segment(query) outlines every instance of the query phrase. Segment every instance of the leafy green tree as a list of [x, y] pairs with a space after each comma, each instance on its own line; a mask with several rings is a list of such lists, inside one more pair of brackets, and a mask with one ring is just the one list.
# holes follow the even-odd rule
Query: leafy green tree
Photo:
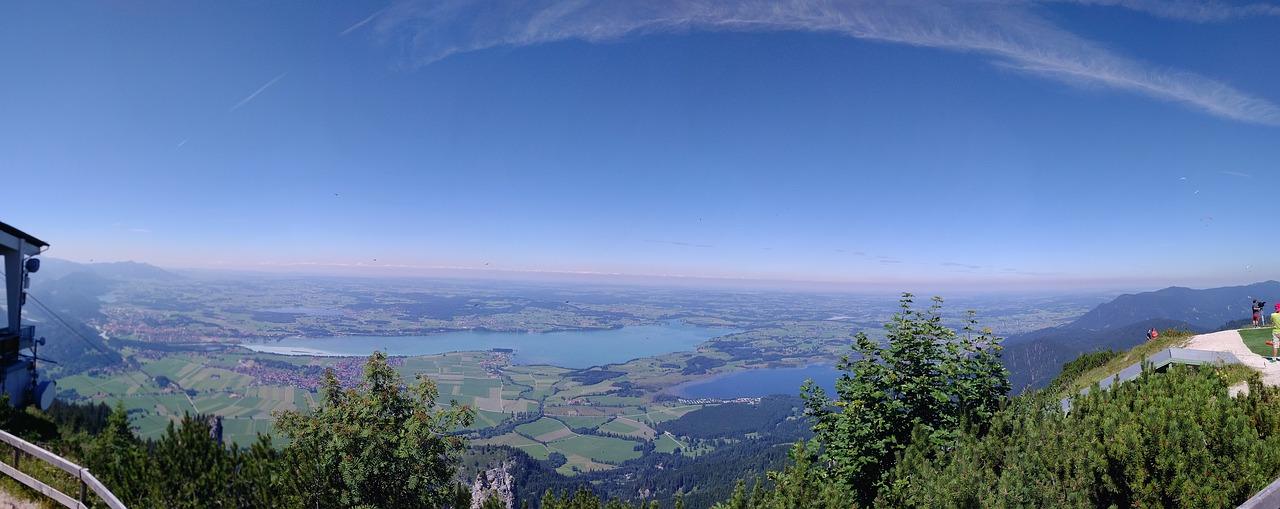
[[836, 397], [833, 403], [821, 388], [809, 382], [802, 390], [816, 437], [823, 448], [820, 459], [830, 467], [829, 480], [857, 494], [860, 503], [870, 505], [898, 454], [910, 443], [914, 431], [934, 449], [950, 443], [957, 437], [963, 421], [983, 422], [999, 407], [1009, 389], [1008, 373], [1000, 363], [1001, 341], [987, 329], [978, 330], [972, 310], [965, 315], [962, 334], [942, 324], [941, 298], [933, 297], [931, 306], [923, 312], [912, 308], [913, 296], [905, 292], [900, 300], [900, 310], [887, 325], [887, 342], [883, 346], [862, 333], [857, 334], [852, 355], [846, 355], [836, 367], [845, 372], [836, 382]]
[[465, 445], [464, 439], [447, 432], [472, 423], [473, 410], [454, 401], [446, 408], [436, 405], [439, 392], [434, 382], [420, 375], [416, 383], [406, 386], [383, 352], [375, 352], [365, 365], [363, 380], [357, 388], [343, 390], [332, 370], [326, 371], [322, 387], [323, 397], [318, 408], [309, 413], [295, 411], [283, 412], [277, 418], [277, 429], [292, 440], [283, 451], [287, 479], [292, 483], [293, 491], [304, 507], [385, 507], [396, 508], [439, 507], [448, 503], [459, 456]]

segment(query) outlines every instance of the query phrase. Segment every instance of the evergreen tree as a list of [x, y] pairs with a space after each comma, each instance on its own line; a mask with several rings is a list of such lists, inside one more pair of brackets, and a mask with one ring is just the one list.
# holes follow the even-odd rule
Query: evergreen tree
[[154, 478], [150, 471], [142, 450], [130, 430], [128, 415], [122, 402], [117, 402], [113, 412], [108, 416], [107, 425], [90, 444], [85, 453], [85, 464], [93, 475], [124, 503], [130, 506], [143, 507], [149, 506], [150, 483]]
[[846, 355], [836, 367], [845, 372], [837, 381], [834, 404], [818, 386], [808, 383], [802, 390], [818, 442], [824, 447], [820, 459], [830, 466], [829, 480], [856, 493], [861, 504], [870, 504], [897, 456], [909, 443], [917, 426], [930, 446], [936, 448], [954, 441], [964, 421], [983, 422], [997, 409], [1009, 388], [1008, 373], [1000, 363], [1000, 340], [987, 329], [978, 330], [971, 310], [965, 317], [962, 335], [942, 324], [941, 298], [935, 296], [929, 309], [921, 312], [912, 308], [913, 296], [905, 292], [900, 300], [901, 309], [887, 325], [887, 343], [882, 346], [863, 333], [856, 334], [853, 355]]
[[280, 413], [276, 427], [292, 440], [283, 452], [287, 478], [293, 485], [293, 491], [305, 507], [377, 507], [406, 508], [443, 506], [448, 501], [459, 454], [465, 447], [465, 440], [447, 431], [469, 425], [473, 418], [473, 409], [453, 402], [446, 408], [437, 406], [438, 390], [434, 382], [419, 375], [417, 383], [407, 386], [382, 352], [375, 352], [366, 363], [362, 382], [358, 388], [343, 390], [332, 370], [326, 370], [322, 388], [323, 398], [318, 408], [309, 413], [292, 411]]
[[992, 418], [987, 434], [966, 432], [946, 451], [925, 450], [921, 441], [906, 450], [878, 504], [895, 507], [1235, 507], [1275, 479], [1280, 470], [1280, 388], [1262, 386], [1255, 374], [1247, 393], [1231, 397], [1228, 388], [1234, 383], [1220, 367], [1177, 367], [1166, 373], [1145, 372], [1140, 378], [1105, 390], [1094, 389], [1073, 399], [1070, 413], [1061, 412], [1054, 394], [1045, 391], [1015, 398]]
[[233, 501], [228, 499], [232, 470], [231, 453], [211, 436], [211, 427], [206, 419], [192, 418], [189, 414], [184, 416], [179, 427], [170, 421], [163, 436], [155, 445], [154, 460], [156, 477], [152, 485], [152, 498], [158, 507], [177, 508], [197, 508], [232, 505]]

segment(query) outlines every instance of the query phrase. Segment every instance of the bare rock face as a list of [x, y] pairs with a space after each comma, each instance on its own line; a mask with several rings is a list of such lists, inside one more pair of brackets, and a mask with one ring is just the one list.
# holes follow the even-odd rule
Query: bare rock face
[[509, 471], [512, 465], [505, 463], [479, 473], [471, 486], [472, 501], [470, 509], [480, 509], [485, 502], [491, 498], [496, 498], [501, 501], [503, 508], [514, 509], [515, 505], [515, 483], [514, 478]]

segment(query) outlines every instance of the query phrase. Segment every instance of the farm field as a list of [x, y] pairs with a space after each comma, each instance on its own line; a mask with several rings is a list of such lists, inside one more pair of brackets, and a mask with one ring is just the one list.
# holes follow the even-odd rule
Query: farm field
[[[525, 451], [535, 458], [546, 460], [553, 451], [563, 454], [568, 461], [557, 469], [565, 474], [606, 469], [643, 454], [638, 446], [653, 439], [658, 450], [677, 448], [672, 438], [662, 436], [652, 427], [704, 406], [654, 402], [651, 397], [613, 395], [629, 385], [629, 376], [620, 372], [606, 375], [614, 378], [588, 384], [581, 383], [582, 372], [553, 366], [507, 366], [508, 355], [492, 352], [463, 352], [429, 356], [393, 358], [392, 363], [408, 383], [420, 375], [435, 383], [441, 405], [453, 401], [473, 407], [475, 419], [467, 431], [479, 432], [519, 418], [527, 421], [496, 437], [474, 440], [478, 444], [508, 445]], [[188, 413], [221, 416], [224, 442], [245, 447], [257, 441], [259, 434], [274, 435], [273, 419], [280, 412], [310, 408], [319, 397], [315, 390], [324, 369], [332, 369], [342, 383], [356, 383], [362, 372], [363, 358], [289, 356], [245, 351], [236, 353], [182, 353], [139, 359], [135, 369], [71, 376], [59, 380], [64, 395], [91, 401], [122, 402], [129, 410], [135, 434], [144, 439], [160, 438], [168, 425]], [[529, 421], [527, 416], [543, 416]]]

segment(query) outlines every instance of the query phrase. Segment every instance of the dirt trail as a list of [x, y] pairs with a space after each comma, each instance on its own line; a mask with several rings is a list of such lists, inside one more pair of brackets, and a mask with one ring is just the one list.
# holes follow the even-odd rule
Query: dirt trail
[[0, 491], [0, 509], [41, 509], [41, 506], [33, 502], [17, 498], [5, 492]]

